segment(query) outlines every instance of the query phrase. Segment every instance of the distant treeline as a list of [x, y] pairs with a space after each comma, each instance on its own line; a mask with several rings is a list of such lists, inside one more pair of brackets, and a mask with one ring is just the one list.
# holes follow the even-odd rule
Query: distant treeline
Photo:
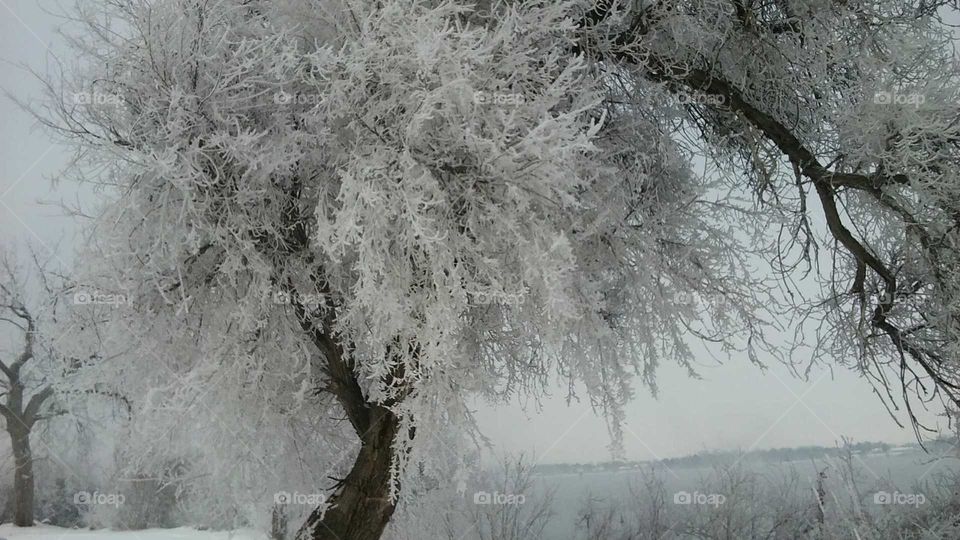
[[[916, 443], [897, 445], [881, 442], [850, 443], [845, 447], [804, 446], [798, 447], [755, 450], [747, 452], [737, 451], [713, 451], [686, 456], [652, 461], [614, 461], [595, 463], [540, 464], [535, 467], [535, 471], [540, 474], [554, 474], [596, 472], [610, 472], [620, 470], [628, 470], [656, 464], [674, 468], [694, 468], [707, 467], [729, 463], [734, 460], [749, 460], [754, 462], [775, 463], [815, 459], [837, 456], [849, 449], [853, 454], [884, 453], [904, 451], [920, 451], [920, 445]], [[929, 451], [935, 452], [939, 449], [948, 449], [953, 443], [947, 439], [939, 439], [924, 442], [924, 447]]]

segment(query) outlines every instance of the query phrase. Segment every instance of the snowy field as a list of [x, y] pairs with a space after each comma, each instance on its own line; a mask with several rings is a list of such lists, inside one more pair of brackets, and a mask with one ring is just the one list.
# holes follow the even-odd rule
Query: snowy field
[[6, 524], [0, 526], [0, 539], [9, 540], [100, 540], [206, 540], [266, 540], [266, 535], [253, 531], [218, 532], [200, 531], [186, 527], [173, 529], [152, 529], [136, 531], [121, 531], [74, 529], [68, 529], [46, 526], [39, 526], [31, 528], [21, 528]]
[[[534, 475], [532, 484], [525, 494], [529, 505], [544, 498], [546, 493], [553, 492], [550, 517], [542, 538], [563, 540], [584, 538], [578, 522], [584, 504], [589, 498], [599, 502], [632, 501], [651, 486], [644, 486], [641, 472], [636, 470], [609, 472]], [[938, 476], [960, 468], [955, 459], [936, 459], [934, 455], [911, 451], [858, 455], [852, 460], [858, 484], [869, 502], [877, 489], [905, 492], [928, 492]], [[153, 529], [134, 531], [71, 529], [43, 526], [28, 529], [0, 524], [0, 540], [68, 540], [79, 539], [132, 540], [267, 540], [266, 534], [248, 529], [231, 532], [223, 531], [202, 531], [186, 527], [171, 529]], [[839, 480], [841, 473], [839, 460], [810, 460], [764, 463], [745, 460], [741, 470], [755, 475], [761, 483], [778, 485], [792, 475], [796, 477], [797, 496], [805, 499], [815, 486], [818, 471], [826, 470], [825, 486], [828, 493], [842, 493], [845, 488]], [[658, 478], [662, 479], [668, 503], [676, 491], [695, 492], [707, 488], [707, 478], [717, 473], [710, 467], [675, 467], [671, 470], [661, 464], [656, 466]], [[867, 511], [875, 513], [885, 508], [866, 504]], [[642, 505], [637, 501], [638, 512]]]
[[[636, 471], [579, 473], [537, 476], [536, 491], [529, 496], [533, 500], [552, 490], [554, 494], [552, 507], [553, 515], [545, 531], [545, 538], [575, 538], [578, 514], [586, 500], [592, 498], [603, 501], [630, 500], [634, 495], [630, 488], [644, 490], [640, 472]], [[925, 483], [934, 482], [939, 475], [960, 468], [956, 459], [937, 459], [932, 455], [915, 450], [900, 454], [896, 453], [857, 456], [853, 461], [860, 486], [867, 494], [880, 489], [923, 492]], [[744, 463], [744, 470], [755, 473], [767, 483], [778, 484], [785, 481], [789, 475], [795, 474], [800, 484], [805, 487], [804, 496], [814, 488], [818, 470], [827, 470], [826, 488], [832, 492], [841, 492], [844, 488], [838, 482], [838, 461], [803, 460], [794, 462], [772, 463]], [[703, 489], [705, 479], [717, 473], [712, 467], [675, 467], [671, 470], [658, 464], [658, 477], [663, 480], [669, 498], [677, 491], [693, 492]]]

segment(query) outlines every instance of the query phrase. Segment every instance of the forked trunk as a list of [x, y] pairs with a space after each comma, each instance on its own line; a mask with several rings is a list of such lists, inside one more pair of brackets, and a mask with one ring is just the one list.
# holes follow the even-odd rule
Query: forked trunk
[[360, 436], [362, 444], [351, 470], [333, 495], [329, 498], [326, 513], [319, 508], [312, 513], [297, 534], [297, 540], [376, 540], [380, 538], [395, 509], [395, 505], [390, 498], [390, 468], [392, 460], [392, 445], [399, 426], [398, 418], [388, 409], [374, 405], [369, 409], [370, 427]]
[[14, 477], [14, 524], [23, 527], [34, 526], [34, 488], [33, 463], [29, 439], [29, 431], [24, 429], [17, 429], [10, 432], [14, 457], [15, 472]]

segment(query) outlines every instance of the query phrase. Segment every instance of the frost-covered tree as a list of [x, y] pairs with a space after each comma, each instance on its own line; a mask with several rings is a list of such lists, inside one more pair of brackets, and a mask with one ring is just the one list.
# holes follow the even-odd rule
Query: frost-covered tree
[[[57, 413], [57, 408], [51, 406], [59, 373], [55, 355], [50, 351], [57, 338], [52, 323], [56, 297], [42, 293], [47, 285], [47, 266], [34, 254], [28, 267], [16, 260], [12, 252], [0, 251], [0, 320], [4, 333], [2, 352], [0, 356], [0, 416], [4, 421], [4, 428], [9, 437], [14, 460], [13, 475], [13, 524], [26, 528], [34, 525], [35, 490], [34, 455], [30, 442], [35, 427]], [[40, 280], [30, 280], [28, 275], [41, 276]]]
[[[642, 93], [657, 83], [682, 100], [686, 122], [700, 135], [702, 151], [746, 173], [764, 211], [778, 212], [788, 220], [765, 250], [789, 290], [794, 269], [818, 260], [818, 247], [826, 247], [828, 267], [817, 272], [825, 295], [803, 306], [795, 320], [809, 326], [814, 359], [828, 357], [857, 367], [890, 396], [900, 393], [913, 421], [910, 394], [957, 403], [960, 330], [960, 275], [956, 271], [960, 238], [960, 90], [952, 21], [958, 21], [956, 1], [805, 1], [704, 0], [684, 2], [601, 3], [587, 14], [583, 27], [587, 34], [577, 49], [607, 65]], [[822, 216], [827, 237], [817, 246], [815, 208]]]
[[[90, 224], [90, 282], [130, 296], [113, 317], [145, 343], [139, 368], [125, 370], [128, 383], [158, 382], [146, 399], [193, 405], [209, 393], [252, 404], [266, 418], [314, 415], [313, 452], [341, 471], [337, 458], [347, 451], [354, 463], [300, 530], [300, 538], [378, 538], [390, 518], [412, 463], [433, 463], [439, 429], [472, 424], [466, 398], [537, 394], [557, 379], [581, 387], [609, 419], [614, 440], [636, 375], [652, 387], [656, 365], [666, 356], [690, 367], [690, 334], [755, 356], [765, 325], [792, 303], [821, 330], [813, 356], [853, 362], [886, 385], [885, 365], [896, 365], [906, 392], [922, 381], [954, 398], [957, 331], [957, 170], [956, 64], [938, 14], [949, 2], [889, 0], [871, 2], [706, 0], [667, 2], [518, 2], [258, 0], [107, 0], [78, 4], [80, 64], [50, 89], [54, 99], [45, 121], [78, 146], [77, 176], [101, 189], [103, 201]], [[808, 305], [791, 284], [794, 269], [817, 260], [823, 246], [833, 267], [818, 273], [828, 297]], [[782, 296], [756, 263], [765, 257], [783, 277]], [[827, 241], [817, 240], [816, 206], [825, 213]], [[343, 427], [353, 430], [357, 445], [343, 449]], [[699, 154], [712, 174], [693, 172]]]

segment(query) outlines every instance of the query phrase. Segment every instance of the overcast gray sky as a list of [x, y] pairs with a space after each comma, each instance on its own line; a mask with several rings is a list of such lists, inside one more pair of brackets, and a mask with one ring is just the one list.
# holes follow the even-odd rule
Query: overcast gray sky
[[[700, 369], [703, 380], [690, 380], [680, 368], [665, 363], [659, 374], [660, 396], [657, 400], [641, 387], [634, 402], [629, 406], [624, 446], [629, 459], [652, 459], [683, 455], [707, 449], [764, 448], [818, 444], [833, 445], [844, 435], [855, 440], [911, 441], [912, 430], [896, 426], [864, 380], [847, 370], [815, 370], [807, 382], [794, 379], [783, 366], [773, 364], [765, 374], [743, 358], [734, 358], [720, 367], [704, 353]], [[35, 126], [31, 118], [4, 97], [0, 102], [0, 243], [31, 242], [45, 249], [57, 249], [61, 259], [68, 262], [76, 226], [55, 207], [40, 202], [75, 197], [77, 193], [69, 183], [54, 191], [49, 181], [65, 164], [66, 150], [51, 143], [49, 135]], [[607, 460], [609, 439], [604, 422], [593, 414], [586, 403], [567, 405], [559, 396], [544, 401], [542, 410], [517, 404], [498, 408], [480, 407], [478, 419], [498, 450], [529, 453], [542, 463]], [[40, 9], [56, 5], [43, 0], [0, 0], [0, 87], [25, 101], [38, 99], [39, 84], [18, 65], [25, 64], [42, 73], [53, 65], [48, 48], [62, 56], [65, 52], [54, 31], [60, 21]], [[939, 420], [931, 414], [926, 417], [932, 426]]]

